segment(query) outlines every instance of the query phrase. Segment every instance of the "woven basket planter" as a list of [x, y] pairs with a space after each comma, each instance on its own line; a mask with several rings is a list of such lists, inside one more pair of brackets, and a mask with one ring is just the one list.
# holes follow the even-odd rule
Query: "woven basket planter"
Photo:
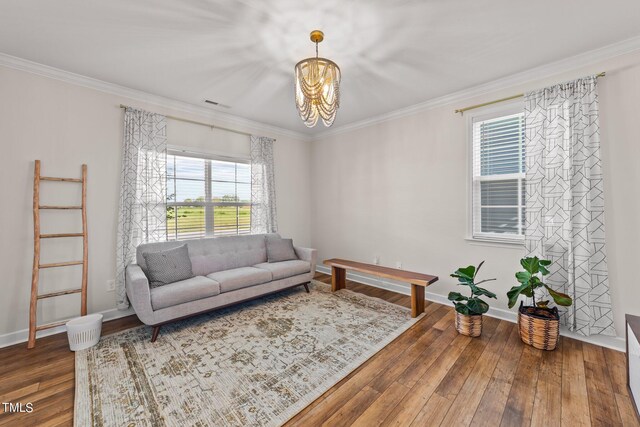
[[455, 327], [458, 333], [468, 336], [473, 337], [477, 337], [481, 335], [482, 327], [482, 315], [466, 315], [456, 312], [455, 313]]
[[538, 349], [547, 350], [555, 350], [559, 339], [559, 315], [556, 307], [551, 309], [526, 306], [521, 302], [518, 315], [518, 323], [520, 336], [522, 341]]

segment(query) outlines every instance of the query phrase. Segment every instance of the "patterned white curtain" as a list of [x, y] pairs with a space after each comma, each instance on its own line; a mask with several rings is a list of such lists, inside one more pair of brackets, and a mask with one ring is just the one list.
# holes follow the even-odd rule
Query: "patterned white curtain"
[[164, 116], [127, 107], [125, 111], [124, 120], [124, 130], [118, 227], [117, 234], [116, 263], [116, 300], [118, 309], [125, 309], [130, 305], [126, 295], [124, 278], [126, 266], [135, 261], [137, 246], [142, 243], [166, 240], [166, 120]]
[[272, 233], [277, 232], [276, 197], [275, 192], [274, 165], [273, 146], [275, 140], [271, 138], [251, 135], [251, 142], [250, 150], [251, 162], [251, 196], [252, 200], [251, 213], [251, 234]]
[[584, 335], [602, 334], [615, 335], [610, 297], [605, 247], [604, 204], [600, 149], [597, 78], [592, 76], [525, 94], [526, 204], [525, 242], [527, 253], [552, 260], [552, 270], [546, 281], [549, 286], [572, 297], [573, 305], [565, 309], [560, 306], [562, 321], [571, 330]]

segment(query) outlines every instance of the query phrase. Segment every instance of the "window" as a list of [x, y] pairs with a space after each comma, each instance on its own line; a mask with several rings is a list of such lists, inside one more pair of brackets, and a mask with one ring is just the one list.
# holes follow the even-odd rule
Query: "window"
[[233, 161], [194, 157], [172, 153], [167, 156], [167, 232], [168, 240], [191, 239], [218, 235], [250, 234], [251, 188], [250, 164], [241, 160]]
[[520, 112], [507, 114], [503, 110], [502, 114], [473, 118], [472, 123], [473, 164], [472, 201], [472, 238], [477, 239], [522, 240], [524, 232], [525, 199], [524, 195], [525, 169], [524, 128], [524, 114]]

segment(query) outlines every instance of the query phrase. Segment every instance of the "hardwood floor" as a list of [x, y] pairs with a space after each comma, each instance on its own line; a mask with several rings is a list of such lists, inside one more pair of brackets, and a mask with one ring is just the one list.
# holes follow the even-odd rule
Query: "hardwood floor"
[[[458, 335], [453, 328], [453, 309], [427, 301], [424, 318], [289, 421], [288, 426], [344, 425], [369, 426], [452, 426], [463, 425], [486, 426], [573, 426], [582, 425], [605, 426], [640, 426], [633, 409], [626, 384], [625, 360], [623, 353], [562, 337], [558, 350], [551, 352], [536, 350], [520, 342], [515, 324], [485, 317], [482, 337], [474, 339]], [[0, 406], [0, 426], [72, 426], [74, 386], [74, 354], [68, 350], [65, 333], [38, 340], [35, 350], [27, 350], [25, 343], [0, 350], [0, 402], [32, 402], [35, 410], [31, 413], [5, 413]], [[409, 297], [347, 281], [349, 289], [410, 307]], [[139, 325], [139, 321], [133, 316], [105, 323], [102, 332], [107, 334]], [[317, 279], [330, 284], [330, 276], [318, 274]]]
[[[0, 402], [26, 403], [31, 402], [33, 406], [33, 413], [6, 413], [0, 405], [0, 426], [69, 426], [73, 424], [74, 388], [74, 353], [69, 350], [66, 334], [57, 334], [37, 340], [35, 349], [27, 350], [26, 343], [0, 349]], [[121, 319], [105, 322], [103, 326], [103, 335], [130, 328], [141, 324], [134, 315]]]

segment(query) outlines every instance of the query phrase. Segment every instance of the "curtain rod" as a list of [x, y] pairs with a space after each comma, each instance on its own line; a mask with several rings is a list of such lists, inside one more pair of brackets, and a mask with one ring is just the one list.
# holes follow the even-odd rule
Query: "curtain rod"
[[[519, 94], [508, 97], [488, 102], [470, 106], [455, 110], [454, 113], [463, 113], [470, 110], [507, 101], [519, 98], [524, 97], [524, 92]], [[604, 71], [596, 75], [597, 78], [603, 77], [607, 74]]]
[[[217, 129], [248, 136], [252, 136], [252, 134], [250, 133], [240, 131], [228, 128], [218, 126], [208, 123], [201, 122], [182, 118], [169, 115], [165, 115], [165, 117], [173, 120], [180, 121], [192, 124], [204, 126], [209, 127], [212, 129]], [[120, 104], [120, 108], [124, 109], [130, 106]]]

